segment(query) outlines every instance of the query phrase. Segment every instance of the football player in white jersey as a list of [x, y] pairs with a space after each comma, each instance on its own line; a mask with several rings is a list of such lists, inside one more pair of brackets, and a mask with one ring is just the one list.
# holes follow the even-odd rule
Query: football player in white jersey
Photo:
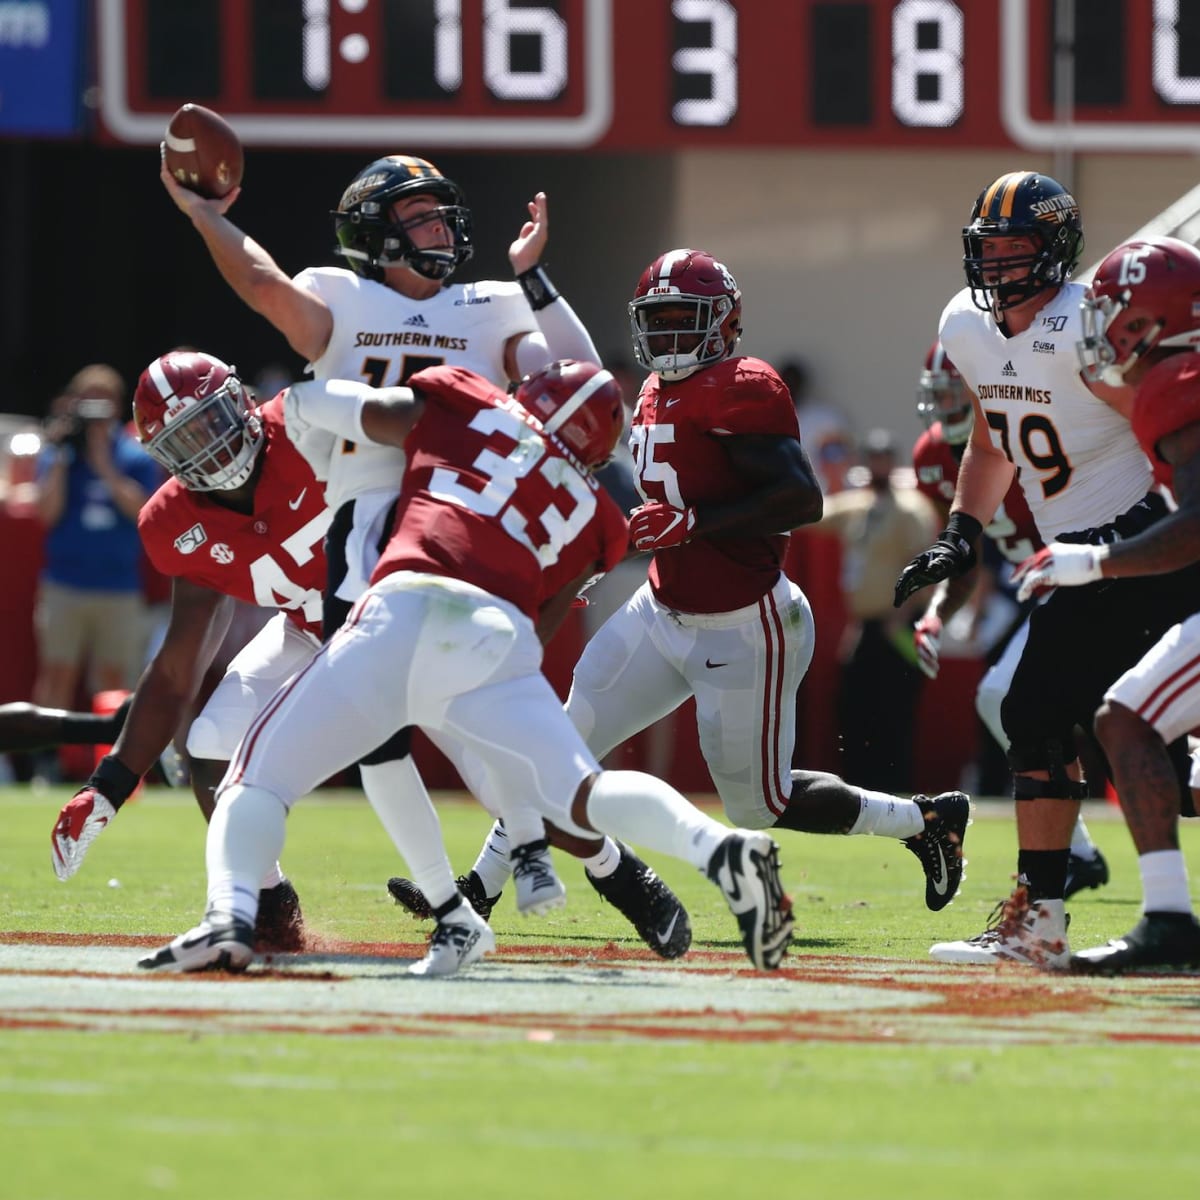
[[[467, 368], [502, 387], [560, 358], [599, 363], [599, 356], [585, 327], [539, 265], [548, 240], [548, 200], [541, 191], [528, 203], [528, 217], [508, 250], [515, 280], [454, 284], [451, 277], [473, 254], [471, 215], [461, 189], [425, 159], [393, 154], [371, 162], [353, 177], [332, 214], [339, 250], [349, 267], [314, 267], [289, 278], [268, 252], [225, 216], [241, 190], [211, 200], [180, 186], [164, 167], [159, 177], [176, 204], [195, 226], [223, 277], [243, 301], [273, 324], [309, 363], [316, 378], [388, 386], [401, 384], [419, 369], [444, 363]], [[326, 485], [326, 499], [334, 515], [325, 543], [330, 581], [325, 593], [324, 635], [332, 636], [366, 586], [387, 536], [404, 466], [402, 450], [347, 441], [316, 430], [299, 447]], [[589, 879], [604, 896], [605, 879], [637, 885], [610, 900], [631, 920], [682, 908], [665, 884], [627, 850], [607, 840], [596, 854], [584, 858]], [[409, 730], [403, 730], [360, 763], [363, 785], [377, 808], [389, 806], [387, 796], [423, 798], [425, 789], [409, 753]], [[486, 856], [460, 882], [479, 911], [489, 912], [509, 865], [503, 861], [493, 883]]]
[[[1016, 476], [1043, 541], [1101, 544], [1134, 535], [1165, 515], [1168, 509], [1129, 422], [1133, 390], [1083, 381], [1074, 350], [1083, 333], [1079, 307], [1087, 288], [1069, 280], [1083, 246], [1079, 205], [1061, 183], [1035, 172], [1016, 171], [1001, 176], [980, 193], [963, 234], [967, 287], [950, 301], [942, 316], [940, 338], [971, 394], [975, 417], [945, 532], [904, 570], [896, 585], [897, 606], [921, 587], [961, 575], [975, 563], [977, 539]], [[1089, 587], [1055, 592], [1031, 617], [1028, 641], [1001, 709], [1017, 803], [1018, 885], [989, 929], [968, 940], [936, 944], [930, 954], [942, 961], [991, 963], [1006, 959], [1057, 970], [1069, 967], [1064, 896], [1072, 831], [1085, 791], [1073, 733], [1076, 724], [1088, 729], [1106, 688], [1171, 626], [1191, 611], [1199, 574], [1191, 569], [1171, 575], [1097, 582]], [[1182, 801], [1186, 802], [1186, 746], [1177, 746]]]

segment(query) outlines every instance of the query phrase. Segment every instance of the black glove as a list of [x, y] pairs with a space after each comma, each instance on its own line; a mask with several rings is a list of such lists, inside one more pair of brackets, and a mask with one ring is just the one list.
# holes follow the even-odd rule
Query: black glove
[[895, 585], [894, 607], [899, 608], [915, 592], [926, 586], [963, 575], [976, 564], [974, 544], [982, 531], [981, 523], [963, 511], [951, 514], [946, 528], [931, 547], [917, 556], [904, 568]]

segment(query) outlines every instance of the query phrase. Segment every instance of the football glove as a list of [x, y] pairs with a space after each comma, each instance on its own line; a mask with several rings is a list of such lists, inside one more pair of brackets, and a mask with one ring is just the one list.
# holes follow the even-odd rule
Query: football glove
[[682, 509], [660, 502], [650, 502], [634, 510], [630, 517], [630, 539], [635, 549], [642, 551], [654, 551], [679, 545], [688, 541], [696, 523], [696, 510], [690, 506]]
[[964, 512], [954, 512], [951, 516], [946, 528], [930, 548], [918, 555], [904, 568], [895, 585], [894, 607], [899, 608], [914, 593], [924, 587], [962, 575], [973, 568], [976, 562], [974, 542], [982, 531], [981, 523]]
[[913, 627], [913, 641], [916, 652], [918, 668], [930, 679], [936, 679], [940, 668], [939, 656], [942, 631], [942, 621], [936, 615], [926, 614]]
[[1038, 551], [1019, 565], [1013, 573], [1012, 582], [1019, 583], [1018, 600], [1023, 601], [1059, 586], [1082, 586], [1102, 579], [1102, 564], [1109, 552], [1108, 546], [1054, 542]]
[[78, 870], [90, 845], [115, 816], [117, 810], [104, 794], [89, 784], [78, 791], [61, 810], [51, 838], [52, 851], [51, 860], [54, 871], [60, 881], [66, 881]]

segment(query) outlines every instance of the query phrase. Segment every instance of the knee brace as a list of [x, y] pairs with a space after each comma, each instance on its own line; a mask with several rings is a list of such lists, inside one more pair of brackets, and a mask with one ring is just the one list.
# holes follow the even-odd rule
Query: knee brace
[[[1009, 765], [1014, 774], [1014, 799], [1018, 801], [1042, 798], [1056, 798], [1072, 800], [1084, 800], [1088, 793], [1086, 782], [1072, 780], [1066, 772], [1066, 763], [1075, 759], [1076, 751], [1073, 738], [1060, 739], [1051, 737], [1036, 745], [1025, 744], [1011, 747], [1007, 755]], [[1049, 778], [1045, 780], [1030, 778], [1024, 773], [1035, 770], [1047, 770]]]

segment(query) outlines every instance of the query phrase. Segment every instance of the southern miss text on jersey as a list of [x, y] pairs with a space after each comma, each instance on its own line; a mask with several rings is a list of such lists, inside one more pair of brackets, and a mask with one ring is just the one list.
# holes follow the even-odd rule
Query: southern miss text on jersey
[[617, 506], [591, 476], [581, 471], [542, 429], [539, 422], [502, 391], [466, 369], [446, 366], [428, 369], [413, 377], [409, 384], [424, 398], [425, 408], [406, 441], [408, 463], [398, 504], [395, 528], [371, 579], [373, 583], [394, 572], [404, 570], [453, 576], [507, 600], [534, 619], [545, 596], [543, 574], [565, 583], [587, 573], [608, 571], [624, 557], [628, 542], [627, 522]]
[[218, 504], [209, 493], [188, 491], [175, 477], [163, 484], [139, 511], [138, 528], [147, 553], [157, 570], [253, 604], [287, 610], [289, 618], [319, 637], [321, 628], [321, 597], [327, 576], [323, 540], [331, 518], [319, 482], [285, 433], [281, 395], [258, 409], [264, 431], [252, 515], [243, 514]]
[[[537, 331], [536, 322], [518, 283], [494, 281], [450, 285], [431, 298], [418, 301], [339, 267], [308, 268], [297, 275], [295, 281], [322, 298], [333, 314], [333, 332], [325, 352], [311, 364], [315, 379], [355, 379], [378, 387], [406, 383], [415, 372], [442, 363], [464, 367], [503, 387], [508, 383], [503, 362], [505, 345], [516, 334]], [[370, 490], [398, 490], [404, 460], [403, 452], [393, 447], [342, 441], [332, 459], [325, 491], [330, 505], [335, 510], [347, 500]]]
[[1075, 345], [1082, 336], [1080, 301], [1085, 291], [1083, 284], [1068, 283], [1038, 312], [1027, 332], [1006, 338], [990, 315], [975, 308], [968, 288], [952, 300], [942, 315], [940, 337], [947, 354], [980, 401], [993, 441], [1016, 466], [1025, 497], [1042, 538], [1048, 541], [1063, 533], [1106, 524], [1141, 500], [1152, 485], [1151, 469], [1125, 417], [1092, 394], [1080, 377]]
[[[652, 374], [642, 387], [632, 425], [630, 439], [638, 491], [646, 501], [662, 501], [679, 508], [738, 500], [752, 488], [735, 470], [721, 442], [730, 435], [769, 435], [800, 438], [795, 407], [787, 388], [771, 365], [750, 356], [721, 361], [680, 381], [668, 382]], [[778, 579], [788, 539], [786, 534], [702, 538], [654, 553], [648, 576], [656, 599], [670, 609], [698, 613], [727, 612], [752, 604], [769, 591]]]
[[[913, 463], [918, 489], [936, 504], [940, 511], [945, 511], [954, 497], [959, 469], [959, 460], [952, 447], [945, 439], [941, 423], [937, 422], [921, 434], [913, 448]], [[1042, 546], [1042, 542], [1018, 481], [1014, 479], [994, 517], [985, 527], [984, 531], [1008, 562], [1018, 564]]]

